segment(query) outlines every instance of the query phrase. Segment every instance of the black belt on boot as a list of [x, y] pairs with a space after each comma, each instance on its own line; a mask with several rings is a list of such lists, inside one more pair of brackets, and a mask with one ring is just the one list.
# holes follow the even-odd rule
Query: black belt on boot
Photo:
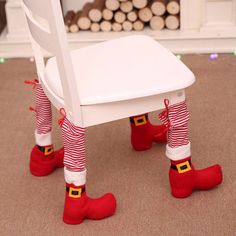
[[186, 161], [178, 164], [177, 165], [171, 164], [171, 168], [178, 171], [178, 173], [183, 173], [188, 171], [192, 169], [191, 166], [191, 160], [188, 160], [190, 161]]
[[52, 153], [54, 151], [53, 146], [54, 145], [44, 146], [46, 147], [42, 146], [39, 146], [38, 144], [38, 149], [46, 155], [48, 155]]
[[137, 126], [142, 125], [147, 123], [148, 118], [148, 114], [147, 114], [145, 115], [144, 115], [136, 117], [130, 117], [130, 122], [134, 124], [136, 125], [134, 126]]
[[66, 185], [66, 190], [69, 194], [70, 197], [75, 198], [80, 198], [83, 192], [84, 193], [85, 191], [85, 187], [81, 188], [77, 187], [79, 188], [75, 188], [67, 186]]

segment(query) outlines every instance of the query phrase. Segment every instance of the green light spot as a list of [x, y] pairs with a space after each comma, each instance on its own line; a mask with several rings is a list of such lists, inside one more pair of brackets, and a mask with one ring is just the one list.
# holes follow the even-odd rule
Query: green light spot
[[5, 63], [5, 58], [1, 57], [0, 60], [1, 65], [2, 64]]
[[177, 59], [181, 60], [181, 56], [182, 55], [178, 54], [176, 55]]
[[236, 50], [234, 50], [233, 55], [236, 56]]

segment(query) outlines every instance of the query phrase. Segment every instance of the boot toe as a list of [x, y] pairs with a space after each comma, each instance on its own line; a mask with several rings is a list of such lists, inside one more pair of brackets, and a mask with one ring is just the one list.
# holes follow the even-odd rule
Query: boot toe
[[56, 167], [59, 168], [65, 167], [64, 166], [64, 147], [63, 147], [58, 150], [54, 152], [54, 153], [56, 160]]
[[221, 166], [219, 164], [215, 164], [217, 165], [212, 166], [213, 171], [214, 169], [215, 179], [215, 185], [218, 185], [222, 183], [223, 179], [223, 175]]
[[99, 220], [111, 216], [115, 213], [116, 207], [116, 201], [115, 197], [112, 193], [108, 193], [97, 199], [90, 199], [90, 210], [88, 214], [88, 218], [95, 220]]
[[155, 142], [166, 143], [167, 141], [167, 131], [168, 129], [163, 125], [159, 125], [161, 126], [156, 126], [156, 129], [153, 136], [153, 141]]
[[209, 167], [205, 169], [197, 171], [196, 182], [196, 189], [203, 190], [207, 190], [212, 188], [222, 183], [223, 178], [222, 169], [220, 165], [216, 164], [214, 165]]

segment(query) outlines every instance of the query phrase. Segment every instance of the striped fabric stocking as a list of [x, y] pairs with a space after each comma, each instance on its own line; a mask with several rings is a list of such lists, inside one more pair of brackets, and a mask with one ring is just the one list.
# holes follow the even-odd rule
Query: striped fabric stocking
[[188, 131], [189, 113], [187, 109], [186, 101], [185, 101], [175, 104], [168, 106], [168, 101], [165, 101], [166, 107], [166, 111], [162, 112], [159, 116], [160, 120], [168, 127], [167, 142], [167, 156], [171, 159], [175, 160], [180, 159], [182, 159], [190, 155], [190, 143], [188, 133]]
[[183, 101], [183, 102], [176, 104], [173, 105], [169, 107], [168, 115], [170, 124], [170, 128], [168, 132], [168, 142], [169, 147], [174, 148], [181, 147], [179, 146], [187, 145], [189, 142], [188, 131], [189, 113], [187, 109], [186, 102], [187, 101]]
[[48, 99], [43, 90], [41, 85], [39, 84], [37, 84], [36, 89], [36, 124], [37, 134], [46, 134], [51, 132], [52, 128], [52, 114], [51, 103]]
[[85, 171], [86, 158], [85, 153], [85, 129], [74, 125], [65, 117], [62, 123], [61, 122], [62, 133], [64, 145], [64, 164], [67, 170], [73, 171], [76, 172], [80, 172]]

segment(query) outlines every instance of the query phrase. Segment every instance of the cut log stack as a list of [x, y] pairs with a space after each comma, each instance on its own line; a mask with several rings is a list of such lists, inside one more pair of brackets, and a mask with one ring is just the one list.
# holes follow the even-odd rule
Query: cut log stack
[[180, 25], [180, 0], [94, 0], [91, 4], [91, 2], [86, 3], [80, 11], [76, 12], [72, 11], [68, 11], [64, 18], [65, 26], [67, 32], [75, 33], [81, 30], [89, 30], [93, 32], [103, 31], [106, 32], [113, 31], [117, 32], [122, 31], [130, 31], [132, 30], [139, 31], [143, 30], [145, 26], [149, 26], [153, 30], [161, 30], [165, 28], [172, 30], [178, 29]]

